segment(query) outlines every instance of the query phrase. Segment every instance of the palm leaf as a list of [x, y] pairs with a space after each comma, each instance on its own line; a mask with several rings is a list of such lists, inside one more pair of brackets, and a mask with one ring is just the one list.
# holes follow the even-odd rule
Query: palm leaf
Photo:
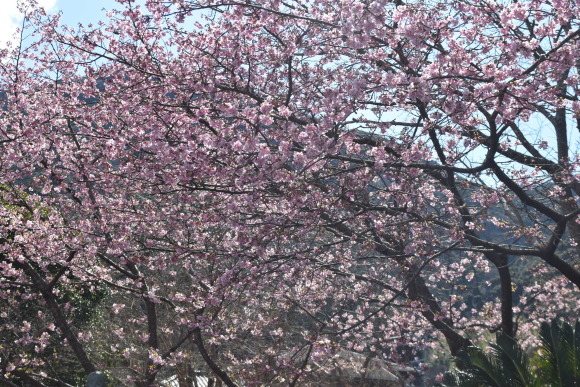
[[498, 333], [496, 339], [496, 344], [490, 344], [497, 362], [500, 366], [503, 374], [505, 385], [516, 386], [531, 386], [535, 385], [535, 379], [531, 371], [530, 362], [528, 356], [517, 342], [511, 337], [503, 333]]
[[574, 327], [570, 324], [565, 322], [560, 325], [554, 320], [551, 324], [543, 323], [540, 328], [541, 352], [539, 360], [539, 368], [538, 372], [544, 383], [551, 386], [574, 387], [580, 387], [580, 338], [579, 323], [577, 322]]
[[446, 372], [443, 379], [442, 384], [443, 387], [479, 387], [482, 385], [477, 382], [472, 374], [459, 370], [455, 370], [452, 372]]
[[472, 387], [476, 386], [503, 387], [526, 387], [541, 386], [564, 387], [580, 387], [580, 320], [573, 325], [566, 322], [559, 324], [554, 320], [551, 324], [545, 322], [541, 324], [540, 331], [541, 346], [536, 361], [537, 366], [534, 371], [531, 366], [529, 357], [514, 339], [502, 333], [498, 334], [496, 338], [496, 343], [489, 344], [492, 350], [488, 355], [478, 347], [470, 347], [454, 359], [458, 369], [445, 375], [444, 386], [456, 386]]
[[572, 353], [571, 355], [572, 359], [571, 363], [572, 363], [574, 379], [576, 386], [580, 386], [580, 320], [577, 320], [574, 327], [573, 338], [571, 342], [572, 346]]
[[464, 361], [465, 372], [472, 374], [479, 383], [483, 383], [487, 386], [493, 386], [502, 387], [506, 386], [501, 365], [498, 363], [498, 359], [494, 356], [486, 354], [482, 349], [475, 347], [470, 347], [467, 351], [468, 360]]

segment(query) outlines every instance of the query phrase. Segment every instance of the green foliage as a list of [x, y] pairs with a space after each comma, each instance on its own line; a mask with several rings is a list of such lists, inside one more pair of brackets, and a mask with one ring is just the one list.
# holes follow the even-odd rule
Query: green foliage
[[580, 387], [580, 321], [576, 322], [574, 326], [566, 321], [559, 325], [555, 320], [550, 323], [542, 323], [540, 330], [541, 345], [535, 358], [531, 359], [528, 355], [514, 339], [502, 333], [497, 334], [495, 343], [488, 344], [491, 349], [488, 353], [478, 347], [470, 347], [459, 355], [455, 360], [458, 369], [445, 375], [443, 382], [443, 386], [460, 386], [464, 387], [481, 386], [506, 387], [530, 387], [543, 386], [566, 387]]
[[51, 213], [52, 209], [40, 202], [29, 204], [27, 201], [30, 195], [23, 191], [14, 189], [7, 185], [0, 183], [0, 207], [20, 216], [24, 220], [30, 220], [34, 218], [34, 213], [37, 213], [42, 220], [46, 220]]
[[68, 303], [73, 307], [70, 317], [73, 322], [73, 326], [78, 327], [83, 327], [89, 325], [99, 317], [98, 315], [101, 311], [99, 306], [110, 294], [110, 290], [102, 285], [91, 286], [80, 282], [73, 287], [69, 286], [59, 286], [59, 303], [63, 304]]
[[540, 329], [541, 350], [538, 363], [538, 374], [540, 379], [544, 385], [559, 386], [565, 387], [570, 386], [580, 386], [580, 321], [577, 321], [574, 326], [568, 323], [564, 323], [560, 326], [554, 320], [551, 324], [543, 323]]
[[[66, 271], [54, 286], [57, 304], [64, 306], [66, 316], [73, 328], [80, 331], [92, 331], [95, 325], [103, 320], [101, 305], [111, 293], [106, 286], [85, 281], [73, 275], [70, 271]], [[33, 325], [29, 334], [37, 338], [41, 332], [50, 336], [45, 348], [38, 355], [46, 364], [44, 372], [59, 382], [55, 384], [48, 383], [45, 385], [66, 385], [80, 386], [86, 384], [86, 374], [79, 365], [75, 355], [67, 345], [63, 345], [63, 335], [57, 330], [48, 329], [41, 324]], [[26, 293], [40, 293], [37, 288], [15, 285], [9, 293], [12, 297], [0, 300], [0, 308], [5, 316], [0, 318], [0, 326], [7, 326], [23, 321], [34, 322], [39, 314], [47, 315], [51, 314], [42, 299], [30, 296]], [[59, 214], [41, 201], [31, 199], [31, 195], [4, 184], [0, 184], [0, 208], [5, 214], [23, 221], [36, 219], [47, 223], [49, 216]], [[41, 264], [33, 259], [26, 263], [38, 273], [51, 279], [65, 268], [62, 264], [46, 260]], [[12, 244], [19, 230], [12, 226], [10, 218], [2, 217], [0, 223], [5, 231], [0, 237], [0, 246]], [[22, 338], [23, 333], [9, 329], [0, 329], [0, 349]], [[36, 353], [35, 342], [26, 344], [20, 344], [19, 353]], [[10, 260], [10, 265], [17, 270], [22, 270], [21, 262]], [[0, 262], [8, 260], [7, 254], [0, 252]], [[27, 386], [26, 382], [14, 380], [14, 385]], [[0, 360], [11, 361], [7, 357]]]
[[462, 371], [456, 373], [455, 383], [448, 385], [465, 386], [495, 386], [499, 387], [508, 386], [536, 386], [535, 378], [532, 375], [528, 357], [514, 339], [502, 333], [498, 333], [496, 339], [496, 343], [489, 343], [491, 350], [489, 354], [482, 349], [477, 347], [472, 347], [460, 354], [456, 360], [457, 365]]

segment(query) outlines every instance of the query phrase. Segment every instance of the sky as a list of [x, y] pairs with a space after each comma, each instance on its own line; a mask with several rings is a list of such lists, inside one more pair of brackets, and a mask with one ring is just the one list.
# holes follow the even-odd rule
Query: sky
[[[65, 24], [71, 24], [95, 22], [105, 18], [105, 12], [103, 8], [109, 10], [114, 8], [116, 4], [114, 0], [37, 0], [39, 4], [51, 13], [62, 12], [62, 22]], [[0, 0], [0, 42], [3, 43], [11, 39], [17, 28], [21, 26], [22, 21], [22, 17], [17, 8], [17, 0]]]

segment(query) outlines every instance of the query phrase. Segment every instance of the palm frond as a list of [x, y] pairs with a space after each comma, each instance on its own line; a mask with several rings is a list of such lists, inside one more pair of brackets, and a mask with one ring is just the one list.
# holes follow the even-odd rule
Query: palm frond
[[532, 369], [529, 356], [513, 338], [502, 333], [497, 334], [496, 343], [490, 343], [491, 353], [486, 353], [483, 349], [476, 347], [469, 347], [454, 359], [458, 369], [445, 375], [444, 386], [456, 386], [473, 387], [477, 386], [496, 387], [534, 387], [539, 386], [562, 387], [580, 387], [580, 320], [573, 325], [567, 322], [559, 324], [555, 320], [550, 323], [542, 323], [540, 329], [540, 338], [541, 344], [537, 357], [533, 359], [536, 367]]
[[479, 382], [489, 386], [505, 387], [506, 385], [501, 365], [498, 363], [498, 359], [494, 356], [486, 354], [483, 350], [477, 347], [470, 347], [467, 351], [468, 361], [465, 361], [465, 371], [471, 373]]
[[498, 333], [496, 339], [496, 344], [490, 344], [497, 362], [500, 366], [503, 374], [505, 385], [516, 386], [533, 386], [535, 383], [535, 379], [531, 371], [530, 361], [528, 356], [518, 343], [511, 337], [503, 333]]
[[455, 371], [445, 373], [442, 383], [442, 387], [479, 387], [482, 385], [476, 381], [472, 374], [459, 370], [453, 370]]
[[573, 371], [574, 376], [574, 380], [576, 384], [576, 386], [580, 386], [580, 320], [577, 320], [574, 327], [573, 337], [572, 344], [572, 352], [571, 357], [572, 359], [571, 364]]
[[541, 343], [538, 372], [542, 380], [546, 383], [552, 386], [573, 387], [580, 387], [580, 366], [579, 362], [580, 356], [580, 331], [578, 331], [579, 324], [578, 322], [573, 326], [567, 322], [563, 322], [560, 326], [555, 319], [551, 324], [543, 323], [540, 328], [540, 337]]

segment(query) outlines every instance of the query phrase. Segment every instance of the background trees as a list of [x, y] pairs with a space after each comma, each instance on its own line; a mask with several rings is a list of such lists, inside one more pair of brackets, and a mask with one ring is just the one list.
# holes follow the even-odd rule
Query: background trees
[[[146, 385], [154, 383], [160, 373], [197, 361], [231, 386], [238, 380], [295, 383], [309, 370], [307, 358], [322, 362], [344, 348], [406, 363], [424, 348], [444, 346], [454, 355], [489, 332], [499, 331], [532, 345], [537, 322], [576, 314], [580, 275], [578, 264], [578, 76], [576, 58], [579, 31], [573, 2], [373, 2], [185, 1], [148, 1], [144, 7], [124, 0], [102, 25], [73, 28], [58, 26], [58, 18], [31, 11], [27, 30], [38, 33], [33, 41], [5, 54], [0, 80], [5, 95], [0, 132], [2, 151], [2, 298], [8, 306], [28, 299], [35, 304], [34, 331], [23, 322], [7, 328], [39, 350], [18, 353], [8, 341], [0, 362], [4, 379], [42, 383], [59, 378], [41, 344], [48, 337], [67, 343], [84, 372], [123, 365], [117, 375]], [[62, 294], [109, 291], [99, 307], [110, 316], [110, 333], [80, 325], [71, 316], [81, 307]]]

